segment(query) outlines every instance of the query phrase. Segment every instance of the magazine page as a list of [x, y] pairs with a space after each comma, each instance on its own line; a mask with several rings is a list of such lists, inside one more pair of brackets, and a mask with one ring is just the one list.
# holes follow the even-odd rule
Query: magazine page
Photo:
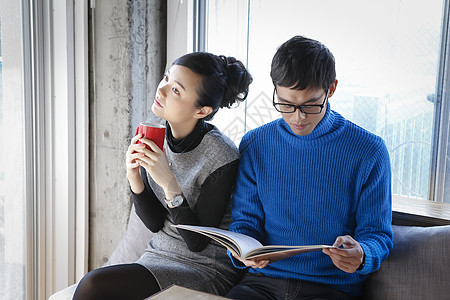
[[264, 259], [268, 259], [271, 263], [280, 260], [299, 254], [314, 251], [318, 251], [327, 248], [337, 248], [332, 246], [326, 245], [291, 246], [285, 245], [270, 245], [264, 246], [258, 241], [250, 236], [218, 228], [189, 225], [172, 225], [175, 227], [203, 234], [223, 245], [229, 250], [244, 259], [256, 259], [260, 260]]
[[227, 248], [230, 252], [239, 256], [240, 250], [239, 246], [234, 243], [231, 239], [219, 236], [216, 234], [209, 233], [205, 232], [201, 232], [196, 230], [191, 230], [194, 232], [205, 235], [206, 236], [220, 244]]
[[270, 246], [257, 249], [248, 253], [245, 259], [269, 260], [271, 263], [296, 255], [309, 252], [321, 250], [325, 248], [336, 248], [336, 247], [324, 245], [316, 245], [312, 246], [296, 246], [278, 247]]
[[173, 225], [177, 228], [200, 232], [212, 238], [216, 237], [222, 240], [223, 245], [223, 239], [225, 239], [232, 242], [239, 247], [239, 252], [236, 253], [241, 256], [245, 256], [248, 252], [256, 248], [262, 247], [261, 243], [255, 239], [249, 236], [242, 234], [218, 228], [210, 227], [199, 226], [187, 225]]
[[308, 252], [321, 250], [325, 248], [336, 248], [336, 247], [325, 245], [311, 245], [303, 246], [297, 245], [293, 246], [277, 245], [267, 245], [253, 250], [247, 253], [245, 257], [254, 257], [257, 255], [267, 254], [269, 253], [282, 252], [299, 251]]

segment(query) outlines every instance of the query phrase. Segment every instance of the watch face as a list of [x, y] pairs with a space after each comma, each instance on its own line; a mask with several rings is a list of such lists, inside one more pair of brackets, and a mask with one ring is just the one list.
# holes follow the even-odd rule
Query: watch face
[[184, 199], [183, 198], [181, 195], [178, 195], [174, 197], [172, 201], [172, 206], [176, 207], [180, 206], [183, 202]]

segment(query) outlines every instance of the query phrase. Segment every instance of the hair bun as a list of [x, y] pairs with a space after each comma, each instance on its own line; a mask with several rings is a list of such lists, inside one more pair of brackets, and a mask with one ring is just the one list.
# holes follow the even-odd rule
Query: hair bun
[[228, 59], [227, 57], [223, 55], [219, 55], [219, 57], [222, 61], [225, 69], [226, 67], [227, 69], [228, 63]]
[[233, 57], [228, 57], [221, 55], [218, 57], [223, 61], [224, 73], [226, 74], [227, 82], [228, 87], [225, 92], [220, 107], [231, 107], [234, 103], [239, 101], [241, 102], [245, 100], [248, 96], [249, 86], [253, 79], [251, 75], [246, 68], [242, 62]]
[[245, 67], [242, 62], [233, 57], [220, 56], [206, 52], [194, 52], [182, 56], [174, 61], [173, 65], [180, 65], [188, 68], [195, 73], [203, 76], [201, 86], [198, 87], [198, 94], [197, 107], [210, 106], [214, 110], [207, 116], [203, 120], [211, 120], [219, 108], [230, 107], [236, 102], [245, 100], [248, 94], [249, 86], [252, 81], [252, 77]]

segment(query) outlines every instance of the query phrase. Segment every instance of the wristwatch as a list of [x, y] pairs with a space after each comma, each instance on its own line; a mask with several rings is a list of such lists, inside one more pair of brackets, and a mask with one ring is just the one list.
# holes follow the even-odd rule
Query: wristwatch
[[178, 194], [173, 197], [172, 200], [165, 199], [165, 201], [168, 207], [171, 208], [175, 208], [181, 206], [185, 199], [184, 195], [182, 194]]

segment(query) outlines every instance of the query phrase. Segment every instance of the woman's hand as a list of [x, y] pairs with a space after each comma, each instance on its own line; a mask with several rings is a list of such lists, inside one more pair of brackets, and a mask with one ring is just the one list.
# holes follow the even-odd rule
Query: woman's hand
[[233, 256], [233, 257], [242, 262], [245, 266], [255, 268], [259, 268], [261, 269], [267, 266], [270, 262], [269, 260], [248, 260], [242, 259], [234, 253], [231, 251], [230, 251]]
[[146, 155], [138, 151], [146, 147], [142, 144], [137, 144], [137, 142], [142, 136], [142, 134], [139, 134], [133, 137], [126, 153], [127, 178], [130, 184], [131, 190], [136, 194], [141, 193], [144, 189], [144, 185], [140, 176], [140, 165], [138, 159]]
[[[164, 191], [167, 199], [172, 199], [176, 195], [181, 193], [181, 189], [176, 179], [171, 170], [166, 156], [164, 152], [152, 141], [146, 138], [141, 138], [138, 140], [142, 143], [142, 147], [136, 150], [140, 154], [144, 154], [136, 157], [136, 162], [141, 166], [145, 168], [152, 178]], [[148, 145], [152, 150], [147, 149], [144, 144]]]

